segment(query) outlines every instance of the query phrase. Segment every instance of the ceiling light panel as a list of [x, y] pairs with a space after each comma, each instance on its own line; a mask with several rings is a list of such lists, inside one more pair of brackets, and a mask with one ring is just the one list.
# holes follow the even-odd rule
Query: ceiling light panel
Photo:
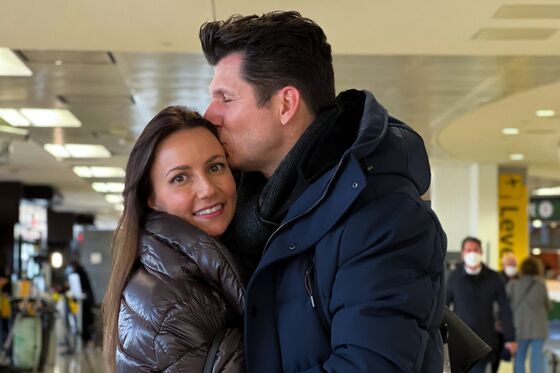
[[524, 155], [520, 153], [513, 153], [515, 154], [510, 154], [510, 160], [516, 161], [520, 161], [525, 159]]
[[107, 158], [111, 157], [111, 153], [102, 145], [76, 144], [66, 144], [62, 145], [56, 144], [45, 144], [44, 149], [51, 154], [56, 158]]
[[120, 178], [125, 176], [125, 172], [122, 168], [116, 167], [108, 167], [90, 166], [92, 167], [84, 166], [77, 166], [72, 169], [78, 176], [86, 178]]
[[506, 135], [515, 135], [519, 134], [519, 129], [517, 128], [503, 128], [502, 131], [503, 134]]
[[16, 54], [12, 52], [9, 48], [0, 48], [0, 76], [32, 76], [33, 74], [31, 70], [20, 60]]
[[65, 148], [67, 149], [70, 154], [71, 158], [107, 158], [112, 157], [110, 153], [104, 146], [100, 145], [73, 144], [65, 144]]
[[20, 113], [28, 119], [31, 123], [33, 125], [37, 127], [80, 127], [81, 123], [70, 111], [62, 109], [45, 109], [25, 108], [20, 110]]
[[124, 200], [123, 196], [119, 194], [107, 194], [106, 196], [105, 194], [105, 198], [109, 203], [118, 204], [122, 204]]
[[31, 125], [30, 121], [23, 116], [15, 109], [0, 109], [0, 118], [1, 118], [9, 124], [13, 126], [17, 126], [26, 127]]
[[63, 158], [69, 158], [70, 156], [69, 152], [67, 151], [63, 145], [53, 144], [45, 144], [43, 147], [44, 149], [56, 158], [58, 159]]
[[108, 183], [100, 182], [94, 182], [93, 184], [92, 182], [92, 187], [96, 192], [103, 193], [122, 193], [124, 190], [124, 183], [106, 182]]
[[537, 117], [554, 117], [556, 114], [557, 113], [553, 110], [547, 109], [543, 109], [541, 110], [537, 110], [535, 114], [536, 114]]
[[540, 188], [533, 190], [532, 194], [534, 195], [541, 196], [556, 196], [560, 195], [560, 186], [556, 186], [558, 187], [550, 187]]

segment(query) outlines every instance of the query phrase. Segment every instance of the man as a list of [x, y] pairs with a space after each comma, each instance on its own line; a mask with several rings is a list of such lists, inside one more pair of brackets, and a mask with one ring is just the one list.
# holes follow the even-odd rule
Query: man
[[[517, 347], [515, 340], [512, 313], [505, 291], [505, 285], [499, 274], [482, 263], [482, 250], [481, 241], [474, 237], [467, 237], [462, 241], [461, 252], [462, 262], [455, 271], [450, 274], [447, 284], [446, 297], [446, 304], [452, 306], [455, 313], [489, 345], [493, 348], [494, 354], [499, 348], [498, 334], [495, 328], [496, 321], [494, 317], [493, 307], [496, 302], [499, 308], [499, 314], [502, 324], [505, 343], [504, 347], [514, 354]], [[490, 356], [473, 367], [470, 372], [484, 373], [494, 356]]]
[[518, 271], [518, 266], [517, 259], [514, 253], [511, 249], [505, 249], [501, 251], [502, 257], [501, 261], [502, 267], [502, 271], [499, 273], [506, 284], [511, 280], [519, 278]]
[[[502, 269], [499, 273], [506, 285], [511, 280], [519, 278], [517, 264], [517, 259], [513, 251], [513, 250], [506, 248], [501, 251], [501, 259]], [[499, 368], [500, 362], [502, 359], [511, 360], [511, 355], [508, 350], [503, 348], [505, 341], [502, 323], [495, 311], [496, 319], [496, 328], [498, 340], [497, 345], [492, 358], [492, 372], [497, 373]]]
[[435, 215], [420, 198], [429, 186], [430, 173], [427, 155], [421, 138], [405, 124], [391, 117], [369, 92], [352, 90], [335, 97], [331, 49], [321, 28], [296, 12], [274, 12], [259, 16], [235, 16], [225, 21], [205, 23], [201, 28], [200, 38], [206, 58], [215, 68], [210, 88], [212, 99], [205, 116], [216, 125], [232, 167], [243, 172], [239, 179], [238, 211], [230, 232], [238, 253], [259, 263], [247, 287], [245, 323], [246, 360], [249, 372], [442, 372], [442, 341], [439, 329], [443, 308], [443, 265], [446, 248], [446, 238]]

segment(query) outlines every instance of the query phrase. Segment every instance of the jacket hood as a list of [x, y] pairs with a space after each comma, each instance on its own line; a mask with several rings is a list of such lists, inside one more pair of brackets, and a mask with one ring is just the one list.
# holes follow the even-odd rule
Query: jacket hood
[[428, 158], [423, 140], [412, 128], [395, 118], [389, 116], [385, 108], [377, 102], [373, 94], [367, 91], [350, 90], [340, 94], [336, 101], [342, 112], [349, 109], [355, 109], [356, 105], [361, 103], [362, 113], [358, 123], [357, 136], [348, 151], [350, 155], [362, 164], [368, 172], [376, 174], [394, 174], [403, 176], [412, 181], [421, 196], [429, 188], [431, 176]]
[[141, 235], [139, 253], [139, 259], [146, 268], [173, 278], [191, 277], [195, 276], [200, 278], [216, 289], [220, 291], [234, 311], [241, 314], [245, 298], [244, 287], [244, 282], [241, 276], [240, 266], [229, 250], [222, 244], [199, 229], [189, 224], [175, 216], [160, 212], [154, 212], [149, 215]]

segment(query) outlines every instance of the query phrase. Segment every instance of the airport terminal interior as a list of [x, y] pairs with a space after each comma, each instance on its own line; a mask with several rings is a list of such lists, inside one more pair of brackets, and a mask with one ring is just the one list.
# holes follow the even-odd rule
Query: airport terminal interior
[[[560, 0], [410, 1], [341, 1], [162, 0], [78, 1], [56, 0], [31, 1], [0, 0], [0, 265], [2, 318], [0, 372], [10, 372], [24, 357], [12, 348], [16, 318], [30, 321], [26, 327], [42, 329], [32, 355], [34, 368], [49, 373], [104, 372], [101, 356], [102, 331], [100, 309], [111, 268], [111, 240], [123, 208], [124, 168], [135, 140], [151, 118], [168, 105], [183, 105], [203, 113], [210, 101], [208, 88], [214, 72], [202, 54], [198, 34], [201, 23], [237, 15], [261, 14], [274, 10], [297, 10], [322, 26], [332, 47], [337, 93], [351, 88], [370, 90], [391, 115], [407, 123], [422, 136], [429, 153], [432, 175], [430, 189], [423, 197], [440, 218], [448, 239], [446, 268], [451, 271], [461, 265], [461, 242], [466, 235], [480, 238], [483, 262], [496, 271], [503, 271], [501, 259], [507, 252], [515, 256], [517, 268], [528, 257], [536, 258], [543, 268], [543, 279], [552, 305], [548, 317], [551, 332], [545, 342], [546, 372], [560, 371], [560, 240]], [[513, 372], [513, 362], [502, 361], [499, 373]]]

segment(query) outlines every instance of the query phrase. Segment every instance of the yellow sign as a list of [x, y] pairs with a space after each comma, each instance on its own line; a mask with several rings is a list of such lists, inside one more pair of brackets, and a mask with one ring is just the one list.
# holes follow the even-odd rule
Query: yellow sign
[[529, 255], [528, 220], [528, 193], [526, 185], [523, 182], [523, 175], [514, 173], [499, 174], [499, 196], [498, 201], [499, 223], [499, 251], [500, 257], [503, 250], [512, 250], [519, 263]]

